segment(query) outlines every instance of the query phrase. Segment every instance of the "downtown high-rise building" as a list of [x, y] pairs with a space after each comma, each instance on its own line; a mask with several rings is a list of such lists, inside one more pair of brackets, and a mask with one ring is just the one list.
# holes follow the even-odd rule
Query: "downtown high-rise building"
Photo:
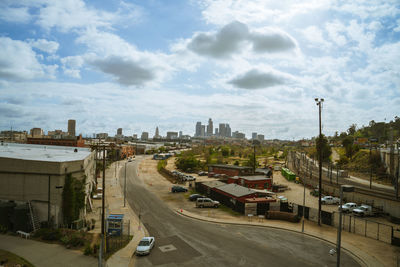
[[217, 134], [221, 137], [231, 137], [231, 129], [229, 125], [230, 124], [220, 123], [219, 126], [219, 134]]
[[254, 132], [252, 134], [252, 140], [256, 140], [257, 138], [257, 134], [258, 133]]
[[118, 128], [117, 131], [117, 136], [122, 136], [122, 128]]
[[207, 133], [206, 135], [208, 136], [212, 136], [213, 134], [213, 122], [211, 118], [209, 118], [207, 128]]
[[203, 125], [201, 127], [201, 132], [200, 136], [203, 137], [207, 136], [206, 135], [206, 127], [207, 126]]
[[195, 137], [200, 137], [201, 135], [202, 126], [201, 122], [197, 122], [196, 124], [195, 133]]
[[76, 121], [71, 119], [69, 120], [68, 121], [68, 135], [71, 136], [76, 136], [75, 129], [76, 125]]

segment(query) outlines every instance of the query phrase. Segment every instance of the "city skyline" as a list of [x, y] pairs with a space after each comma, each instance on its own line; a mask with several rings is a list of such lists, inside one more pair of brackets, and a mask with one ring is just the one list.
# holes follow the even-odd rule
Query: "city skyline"
[[163, 131], [180, 131], [192, 135], [195, 121], [205, 121], [210, 117], [219, 122], [229, 122], [231, 128], [250, 136], [253, 131], [264, 133], [267, 138], [291, 139], [310, 138], [318, 135], [318, 110], [313, 98], [325, 98], [322, 114], [324, 134], [333, 135], [335, 131], [346, 131], [351, 124], [368, 125], [369, 121], [390, 121], [397, 115], [400, 104], [399, 66], [397, 62], [400, 57], [400, 10], [397, 1], [354, 2], [350, 4], [338, 1], [288, 1], [279, 4], [274, 1], [175, 1], [166, 5], [163, 1], [127, 2], [90, 1], [74, 0], [68, 2], [27, 0], [19, 3], [7, 1], [0, 4], [0, 130], [28, 130], [32, 128], [57, 129], [69, 118], [75, 118], [78, 132], [88, 136], [101, 132], [114, 133], [119, 127], [129, 134], [145, 132], [153, 133], [156, 125]]

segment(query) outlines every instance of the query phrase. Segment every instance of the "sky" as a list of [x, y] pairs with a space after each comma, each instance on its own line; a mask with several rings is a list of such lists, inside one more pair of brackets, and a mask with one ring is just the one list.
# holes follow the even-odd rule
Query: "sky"
[[318, 108], [314, 98], [324, 98], [322, 109], [323, 134], [329, 135], [347, 130], [353, 122], [360, 127], [372, 121], [390, 121], [400, 113], [400, 4], [398, 0], [345, 1], [327, 0], [294, 1], [258, 0], [150, 0], [146, 1], [20, 0], [1, 0], [0, 5], [0, 130], [28, 130], [38, 126], [46, 131], [60, 129], [67, 131], [67, 119], [76, 119], [76, 132], [91, 136], [95, 133], [106, 132], [114, 136], [118, 128], [123, 128], [123, 135], [130, 136], [147, 130], [152, 137], [157, 125], [165, 137], [167, 131], [180, 131], [193, 136], [197, 120], [205, 124], [212, 117], [215, 127], [220, 123], [229, 123], [233, 131], [244, 132], [249, 139], [253, 131], [265, 135], [266, 139], [292, 139], [309, 138], [318, 135]]

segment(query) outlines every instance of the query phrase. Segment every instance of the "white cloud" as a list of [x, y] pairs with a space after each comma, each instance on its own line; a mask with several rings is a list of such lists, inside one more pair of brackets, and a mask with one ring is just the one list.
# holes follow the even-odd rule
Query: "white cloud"
[[84, 58], [83, 60], [82, 56], [68, 56], [70, 57], [65, 57], [60, 60], [62, 64], [62, 68], [65, 75], [75, 78], [81, 78], [80, 73], [80, 68], [83, 66], [84, 62]]
[[310, 26], [302, 30], [300, 30], [301, 32], [304, 36], [309, 42], [311, 47], [319, 47], [323, 49], [327, 49], [331, 47], [331, 45], [328, 41], [327, 42], [323, 36], [323, 32], [317, 27], [315, 26]]
[[30, 21], [31, 17], [29, 13], [28, 8], [24, 7], [9, 7], [3, 4], [0, 4], [0, 20], [7, 21], [5, 22], [22, 23], [26, 23]]
[[250, 31], [246, 24], [236, 21], [234, 21], [221, 28], [218, 32], [208, 33], [196, 33], [191, 40], [187, 41], [187, 48], [196, 53], [203, 56], [207, 56], [219, 59], [229, 58], [234, 55], [242, 53], [246, 47], [252, 47], [252, 51], [256, 53], [269, 53], [286, 52], [295, 49], [297, 46], [296, 41], [287, 33], [275, 29], [267, 28], [257, 29]]
[[342, 46], [346, 45], [348, 41], [347, 40], [346, 36], [340, 33], [344, 33], [346, 31], [346, 27], [342, 23], [337, 20], [335, 20], [335, 21], [327, 23], [326, 24], [325, 26], [328, 33], [328, 35], [332, 41], [334, 41], [337, 45]]
[[7, 37], [0, 37], [0, 77], [6, 79], [33, 79], [47, 77], [53, 77], [56, 69], [57, 69], [57, 65], [50, 66], [46, 66], [39, 63], [34, 52], [29, 44], [21, 41], [11, 39]]
[[230, 56], [236, 52], [240, 49], [240, 45], [248, 38], [248, 29], [246, 25], [239, 22], [235, 21], [231, 23], [224, 26], [219, 32], [211, 34], [209, 33], [200, 33], [195, 35], [188, 45], [189, 49], [198, 54], [218, 58], [225, 58]]
[[244, 89], [258, 89], [270, 87], [277, 85], [285, 84], [285, 79], [283, 77], [271, 72], [262, 72], [256, 69], [252, 69], [247, 72], [232, 79], [228, 83], [236, 87]]
[[54, 41], [50, 41], [43, 39], [31, 40], [33, 39], [27, 39], [28, 43], [34, 48], [36, 48], [40, 50], [49, 54], [53, 54], [57, 51], [59, 47], [59, 43]]
[[118, 82], [124, 85], [142, 86], [145, 85], [156, 84], [168, 77], [175, 70], [168, 62], [169, 56], [162, 53], [153, 53], [145, 51], [140, 51], [134, 46], [130, 44], [118, 36], [114, 34], [93, 29], [87, 29], [77, 40], [76, 42], [84, 44], [88, 47], [88, 52], [83, 57], [86, 63], [105, 73], [110, 75]]
[[223, 25], [228, 23], [233, 20], [241, 21], [247, 24], [258, 24], [262, 22], [272, 24], [277, 22], [290, 20], [294, 17], [302, 14], [306, 14], [312, 11], [328, 9], [333, 1], [329, 0], [314, 0], [305, 2], [303, 1], [290, 0], [286, 1], [264, 0], [247, 1], [245, 0], [202, 0], [199, 5], [203, 8], [202, 14], [206, 22], [219, 25]]

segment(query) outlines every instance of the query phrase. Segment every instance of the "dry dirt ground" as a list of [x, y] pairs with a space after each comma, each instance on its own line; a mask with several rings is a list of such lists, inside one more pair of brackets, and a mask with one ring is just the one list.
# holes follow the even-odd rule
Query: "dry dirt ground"
[[[188, 200], [189, 195], [194, 192], [190, 190], [188, 182], [184, 184], [190, 191], [186, 193], [171, 193], [171, 188], [172, 184], [165, 178], [157, 172], [157, 161], [149, 158], [142, 161], [139, 167], [139, 174], [144, 183], [148, 185], [149, 190], [157, 195], [172, 207], [177, 210], [182, 209], [204, 216], [207, 216], [215, 218], [227, 219], [231, 218], [247, 220], [245, 216], [234, 212], [227, 208], [207, 209], [199, 209], [195, 207], [195, 203]], [[274, 174], [274, 182], [288, 186], [289, 190], [278, 194], [287, 197], [289, 202], [290, 202], [302, 205], [303, 201], [303, 186], [286, 180], [277, 170]], [[310, 189], [306, 188], [306, 205], [311, 207], [318, 208], [318, 198], [310, 195]], [[166, 169], [171, 171], [176, 169], [174, 164], [175, 158], [171, 157], [167, 162], [168, 162]], [[199, 176], [196, 174], [190, 174], [196, 177], [196, 181], [210, 181], [216, 179], [205, 176]], [[323, 205], [322, 210], [331, 211], [337, 210], [337, 205]]]

